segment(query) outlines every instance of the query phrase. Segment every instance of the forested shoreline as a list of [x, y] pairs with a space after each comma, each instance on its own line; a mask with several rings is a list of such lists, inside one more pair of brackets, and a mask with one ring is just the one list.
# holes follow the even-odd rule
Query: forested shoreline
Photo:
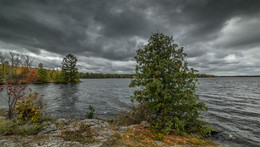
[[79, 77], [78, 70], [76, 67], [77, 62], [77, 58], [72, 54], [69, 54], [64, 57], [61, 63], [61, 69], [60, 71], [58, 67], [55, 69], [47, 69], [43, 63], [39, 63], [37, 67], [32, 67], [34, 59], [30, 56], [29, 55], [25, 55], [13, 52], [8, 52], [6, 53], [0, 53], [0, 66], [1, 64], [0, 73], [0, 83], [10, 83], [14, 84], [21, 83], [29, 83], [29, 82], [25, 80], [33, 75], [34, 75], [32, 80], [34, 84], [35, 83], [75, 83], [79, 82]]

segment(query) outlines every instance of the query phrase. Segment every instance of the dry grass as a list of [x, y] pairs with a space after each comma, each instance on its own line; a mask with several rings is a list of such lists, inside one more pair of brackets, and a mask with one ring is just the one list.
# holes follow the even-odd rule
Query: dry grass
[[[115, 147], [118, 146], [135, 146], [140, 147], [147, 146], [175, 146], [180, 145], [180, 146], [184, 145], [195, 146], [217, 146], [217, 144], [211, 141], [202, 140], [194, 137], [186, 137], [172, 134], [163, 136], [165, 135], [154, 133], [156, 132], [151, 129], [146, 129], [144, 128], [140, 125], [136, 125], [131, 129], [129, 129], [122, 133], [116, 132], [114, 134], [108, 141], [103, 144], [104, 147], [107, 146]], [[155, 141], [159, 139], [161, 141]]]
[[67, 130], [63, 132], [62, 133], [59, 137], [61, 137], [66, 141], [74, 141], [79, 142], [83, 144], [86, 144], [94, 142], [96, 140], [93, 137], [93, 131], [90, 127], [90, 125], [81, 124], [79, 127], [79, 129], [73, 130]]

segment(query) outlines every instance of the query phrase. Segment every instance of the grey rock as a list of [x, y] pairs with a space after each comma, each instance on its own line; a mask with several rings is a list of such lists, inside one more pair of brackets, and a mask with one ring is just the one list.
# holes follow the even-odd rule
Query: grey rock
[[7, 141], [8, 140], [0, 140], [0, 144], [5, 144]]
[[132, 125], [128, 126], [128, 128], [132, 129], [136, 126], [135, 125]]
[[105, 138], [101, 136], [95, 136], [94, 139], [99, 140], [105, 140]]
[[35, 127], [34, 126], [29, 124], [26, 124], [19, 127], [21, 130], [31, 130]]
[[[113, 130], [107, 122], [101, 120], [93, 119], [86, 119], [84, 120], [70, 120], [68, 124], [58, 129], [55, 124], [51, 124], [48, 126], [44, 127], [40, 133], [37, 134], [40, 135], [44, 135], [38, 140], [33, 140], [32, 142], [26, 143], [26, 146], [31, 147], [29, 146], [36, 147], [59, 147], [63, 146], [78, 147], [97, 147], [102, 146], [103, 142], [105, 142], [112, 134], [113, 136]], [[67, 141], [63, 140], [63, 138], [57, 136], [59, 135], [64, 131], [71, 129], [71, 130], [75, 130], [79, 129], [79, 126], [83, 124], [89, 124], [94, 130], [94, 137], [96, 140], [96, 142], [89, 144], [81, 144], [78, 142], [71, 141]], [[19, 139], [15, 142], [12, 141], [12, 139], [8, 138], [5, 140], [0, 140], [0, 146], [6, 147], [13, 146], [21, 146], [24, 141]], [[82, 133], [83, 136], [88, 135], [86, 131]], [[34, 136], [30, 136], [27, 138], [33, 139]], [[64, 122], [64, 120], [60, 119], [59, 122]]]
[[128, 127], [126, 126], [122, 126], [120, 127], [119, 128], [119, 132], [122, 132], [128, 129]]
[[97, 124], [98, 125], [94, 125], [90, 127], [92, 129], [99, 130], [103, 127], [102, 126]]
[[43, 130], [39, 132], [38, 135], [42, 135], [50, 132], [53, 131], [57, 130], [57, 128], [55, 124], [50, 124], [52, 125], [47, 126], [42, 129]]
[[149, 122], [145, 121], [143, 121], [139, 124], [141, 125], [145, 128], [149, 128], [151, 126]]
[[78, 122], [80, 123], [92, 125], [99, 124], [103, 122], [103, 121], [96, 119], [85, 119]]
[[12, 143], [8, 144], [8, 147], [16, 147], [16, 144], [15, 143]]
[[159, 145], [164, 146], [164, 143], [160, 141], [154, 141], [155, 143]]
[[56, 122], [61, 123], [63, 123], [68, 124], [70, 120], [63, 118], [59, 118], [61, 119], [56, 120]]

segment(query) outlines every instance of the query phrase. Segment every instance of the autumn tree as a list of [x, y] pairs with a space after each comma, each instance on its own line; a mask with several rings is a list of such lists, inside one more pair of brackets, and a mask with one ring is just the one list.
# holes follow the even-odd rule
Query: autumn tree
[[4, 80], [4, 70], [3, 72], [1, 68], [0, 71], [0, 82], [1, 84]]
[[[26, 95], [27, 89], [27, 84], [21, 84], [21, 79], [20, 81], [16, 81], [6, 82], [2, 85], [0, 87], [0, 98], [1, 98], [5, 99], [8, 105], [8, 118], [11, 119], [14, 117], [14, 109], [18, 100], [21, 100]], [[26, 75], [25, 76], [24, 82], [28, 83], [33, 82], [34, 82], [37, 75], [36, 73], [32, 71], [28, 71]], [[1, 94], [5, 92], [7, 94]]]
[[4, 80], [5, 70], [6, 60], [7, 62], [6, 57], [4, 54], [0, 53], [0, 62], [1, 66], [0, 71], [0, 83]]
[[48, 73], [47, 69], [45, 69], [43, 68], [43, 64], [41, 63], [39, 63], [38, 68], [38, 76], [39, 76], [37, 80], [39, 83], [45, 83], [49, 81], [50, 77]]
[[53, 74], [52, 78], [53, 76], [53, 81], [56, 83], [63, 83], [64, 81], [64, 74], [61, 73], [63, 72], [56, 70], [54, 70]]
[[20, 80], [18, 79], [22, 78], [18, 76], [17, 71], [21, 64], [22, 64], [22, 60], [20, 55], [18, 54], [16, 54], [14, 62], [14, 72], [15, 80], [18, 81]]
[[61, 62], [62, 66], [62, 73], [64, 76], [64, 78], [65, 82], [70, 83], [78, 82], [79, 80], [78, 75], [77, 77], [78, 69], [76, 67], [77, 62], [77, 58], [72, 54], [68, 54], [68, 56], [67, 54], [65, 58], [64, 56], [62, 63]]
[[6, 62], [8, 62], [7, 59], [6, 55], [5, 55], [1, 53], [0, 54], [0, 63], [2, 67], [2, 70], [4, 73], [5, 69]]
[[10, 69], [9, 74], [10, 74], [8, 79], [11, 80], [13, 80], [14, 74], [15, 59], [16, 55], [14, 52], [9, 52], [9, 54], [7, 54], [9, 65], [10, 63]]
[[28, 55], [22, 55], [23, 63], [23, 64], [27, 71], [30, 69], [34, 59], [30, 56]]
[[201, 112], [208, 109], [207, 108], [204, 103], [199, 101], [199, 97], [196, 93], [197, 78], [194, 69], [188, 67], [188, 63], [184, 60], [185, 54], [182, 47], [179, 48], [178, 45], [173, 43], [173, 39], [161, 33], [156, 33], [151, 35], [147, 45], [146, 45], [141, 49], [137, 50], [137, 55], [135, 58], [137, 63], [135, 76], [130, 83], [130, 87], [139, 87], [139, 89], [134, 92], [133, 100], [139, 101], [140, 106], [145, 108], [149, 113], [148, 119], [155, 128], [165, 132], [173, 131], [177, 133], [198, 133], [204, 135], [210, 130], [208, 128], [204, 128], [205, 123], [201, 121]]

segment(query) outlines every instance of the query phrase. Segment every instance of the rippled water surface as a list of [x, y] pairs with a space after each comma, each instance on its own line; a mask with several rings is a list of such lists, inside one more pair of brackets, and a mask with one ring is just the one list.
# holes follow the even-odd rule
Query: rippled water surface
[[[243, 146], [260, 146], [260, 78], [250, 78], [220, 77], [218, 78], [203, 78], [199, 79], [198, 92], [201, 100], [205, 102], [209, 109], [205, 114], [204, 112], [205, 120], [211, 123], [220, 133], [212, 138], [222, 142], [243, 144]], [[104, 118], [111, 118], [117, 114], [120, 110], [125, 109], [131, 105], [130, 97], [133, 93], [134, 89], [127, 88], [130, 82], [130, 79], [82, 79], [79, 84], [70, 84], [66, 85], [62, 84], [51, 84], [29, 85], [35, 90], [44, 95], [49, 107], [47, 111], [51, 114], [57, 117], [66, 117], [68, 118], [83, 117], [88, 110], [88, 105], [94, 106], [97, 116]], [[1, 100], [0, 105], [4, 106], [5, 104], [3, 100]]]
[[260, 146], [260, 78], [250, 77], [225, 77], [221, 78], [207, 78], [199, 79], [200, 84], [199, 87], [198, 92], [200, 99], [206, 103], [208, 107], [208, 111], [205, 115], [205, 120], [211, 123], [214, 127], [218, 128], [222, 132], [216, 136], [220, 139], [239, 143], [244, 144], [247, 146]]

